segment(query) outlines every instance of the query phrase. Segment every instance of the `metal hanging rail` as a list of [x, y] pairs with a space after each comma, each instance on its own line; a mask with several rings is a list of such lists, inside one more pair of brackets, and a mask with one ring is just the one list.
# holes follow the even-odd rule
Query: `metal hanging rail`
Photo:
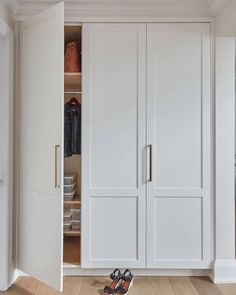
[[80, 91], [65, 91], [64, 94], [82, 94], [82, 92]]

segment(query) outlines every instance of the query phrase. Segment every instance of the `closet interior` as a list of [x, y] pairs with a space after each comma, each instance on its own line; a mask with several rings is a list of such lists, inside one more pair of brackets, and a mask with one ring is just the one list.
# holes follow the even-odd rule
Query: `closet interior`
[[81, 57], [81, 26], [76, 25], [76, 26], [71, 25], [64, 28], [65, 42], [65, 61], [64, 84], [64, 100], [65, 104], [64, 133], [65, 140], [64, 151], [64, 264], [80, 264], [80, 238], [81, 206], [81, 200], [80, 196], [81, 188], [81, 103], [82, 99], [81, 78], [82, 80], [81, 66], [82, 62]]

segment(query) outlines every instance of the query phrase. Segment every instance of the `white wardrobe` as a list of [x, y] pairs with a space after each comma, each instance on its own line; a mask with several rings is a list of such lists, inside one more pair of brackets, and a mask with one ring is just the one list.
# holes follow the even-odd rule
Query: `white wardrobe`
[[[82, 112], [81, 197], [82, 220], [81, 241], [81, 267], [107, 269], [119, 267], [150, 269], [208, 269], [211, 265], [211, 204], [210, 200], [211, 96], [211, 23], [82, 23]], [[64, 55], [64, 16], [63, 4], [59, 4], [23, 22], [21, 26], [19, 140], [19, 214], [18, 237], [18, 268], [58, 289], [62, 289], [63, 261], [63, 143], [64, 122], [63, 115], [64, 95], [63, 91]]]

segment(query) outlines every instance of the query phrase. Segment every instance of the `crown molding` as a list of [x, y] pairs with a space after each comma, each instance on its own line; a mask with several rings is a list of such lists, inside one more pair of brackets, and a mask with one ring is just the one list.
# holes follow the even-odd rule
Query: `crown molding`
[[[123, 0], [119, 1], [103, 0], [75, 0], [67, 0], [65, 3], [65, 17], [70, 18], [71, 16], [88, 17], [102, 17], [100, 16], [109, 17], [160, 17], [197, 17], [208, 18], [213, 17], [208, 3], [199, 2], [188, 4], [189, 2], [185, 0], [181, 0], [177, 3], [174, 1], [164, 1], [144, 0]], [[16, 20], [22, 20], [41, 10], [45, 9], [51, 5], [58, 2], [57, 0], [40, 0], [31, 1], [25, 0], [21, 0], [15, 15]]]
[[[69, 18], [73, 15], [84, 16], [99, 16], [111, 17], [116, 16], [143, 17], [194, 17], [212, 17], [218, 14], [225, 6], [230, 0], [207, 0], [205, 4], [201, 1], [195, 3], [186, 1], [187, 0], [179, 0], [178, 2], [169, 0], [169, 1], [140, 0], [123, 0], [119, 1], [113, 0], [67, 0], [65, 3], [65, 16]], [[11, 10], [15, 20], [22, 20], [60, 1], [56, 0], [2, 0]]]

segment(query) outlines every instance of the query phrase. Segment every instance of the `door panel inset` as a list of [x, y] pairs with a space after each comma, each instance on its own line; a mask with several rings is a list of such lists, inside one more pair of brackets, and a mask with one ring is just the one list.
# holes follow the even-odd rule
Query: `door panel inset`
[[154, 203], [155, 227], [154, 231], [155, 239], [155, 259], [176, 260], [202, 260], [202, 202], [201, 198], [182, 198], [156, 197]]
[[93, 56], [93, 64], [91, 74], [91, 122], [92, 126], [91, 133], [91, 186], [95, 188], [98, 187], [127, 187], [136, 189], [138, 184], [137, 161], [138, 150], [137, 147], [138, 125], [138, 116], [137, 112], [138, 104], [138, 53], [137, 41], [138, 35], [136, 31], [116, 32], [106, 30], [98, 32], [92, 34], [90, 51]]
[[[88, 233], [91, 237], [90, 250], [90, 260], [97, 260], [102, 262], [108, 260], [137, 260], [138, 256], [138, 226], [137, 222], [138, 214], [138, 206], [137, 197], [91, 197], [90, 202], [90, 219], [89, 221], [91, 225]], [[106, 243], [114, 245], [119, 245], [119, 247], [114, 246], [108, 247], [103, 247]], [[114, 207], [116, 212], [121, 212], [123, 218], [116, 214], [114, 214]], [[127, 242], [121, 242], [123, 241], [129, 241]]]
[[159, 29], [159, 33], [154, 36], [152, 40], [152, 45], [155, 49], [154, 63], [152, 67], [152, 89], [156, 96], [153, 102], [155, 119], [154, 124], [154, 146], [157, 147], [154, 159], [155, 175], [154, 183], [156, 188], [166, 187], [171, 188], [202, 188], [202, 86], [202, 57], [201, 52], [202, 48], [202, 37], [200, 32], [181, 30], [173, 28], [170, 30]]

